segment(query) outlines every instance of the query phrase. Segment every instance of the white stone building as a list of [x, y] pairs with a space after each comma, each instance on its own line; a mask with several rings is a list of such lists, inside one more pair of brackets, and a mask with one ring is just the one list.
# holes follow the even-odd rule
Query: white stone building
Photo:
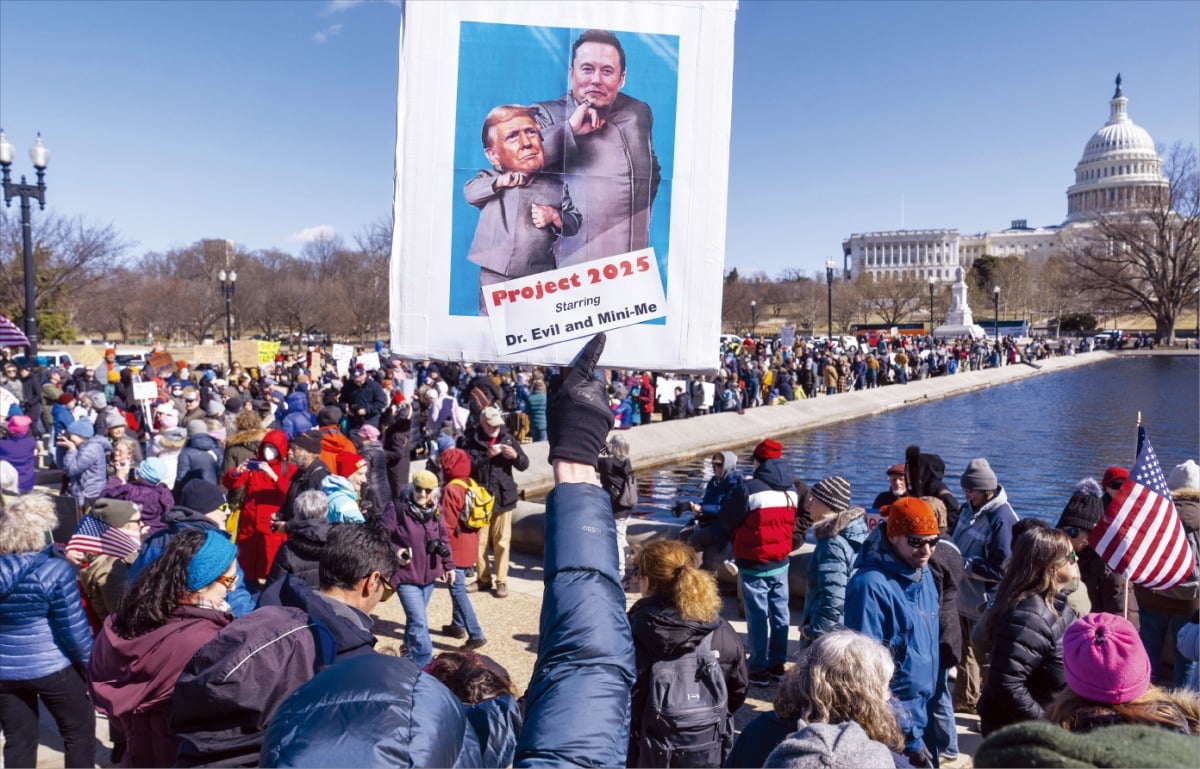
[[1110, 101], [1110, 119], [1091, 137], [1075, 170], [1075, 183], [1067, 189], [1068, 213], [1063, 224], [1029, 228], [1024, 220], [1013, 220], [1009, 229], [961, 236], [957, 229], [900, 230], [854, 234], [842, 243], [846, 270], [852, 278], [866, 272], [877, 278], [906, 276], [924, 281], [930, 277], [950, 283], [957, 265], [968, 269], [983, 255], [1041, 260], [1059, 251], [1062, 234], [1071, 227], [1085, 225], [1088, 212], [1120, 210], [1136, 206], [1139, 201], [1158, 194], [1169, 183], [1162, 175], [1161, 162], [1149, 132], [1132, 122], [1127, 113], [1128, 100], [1123, 94], [1118, 74], [1116, 91]]

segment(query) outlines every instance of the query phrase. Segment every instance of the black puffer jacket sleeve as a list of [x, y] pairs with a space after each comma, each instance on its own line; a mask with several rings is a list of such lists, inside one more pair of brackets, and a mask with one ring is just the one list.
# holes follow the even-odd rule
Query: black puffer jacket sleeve
[[1055, 617], [1039, 596], [1033, 596], [1020, 602], [1005, 616], [999, 618], [994, 628], [994, 639], [990, 658], [991, 665], [985, 689], [987, 702], [980, 705], [981, 714], [986, 720], [1001, 721], [998, 725], [1043, 718], [1045, 705], [1066, 685], [1063, 663], [1061, 640], [1063, 628], [1074, 617]]

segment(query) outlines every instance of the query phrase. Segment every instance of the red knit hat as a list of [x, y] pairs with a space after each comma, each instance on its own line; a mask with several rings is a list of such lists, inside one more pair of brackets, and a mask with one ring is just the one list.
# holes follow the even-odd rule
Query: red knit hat
[[917, 536], [922, 537], [938, 535], [940, 533], [936, 516], [929, 505], [917, 497], [902, 497], [892, 504], [882, 508], [881, 513], [886, 517], [886, 533], [887, 537], [900, 536]]
[[336, 464], [336, 471], [337, 475], [347, 478], [354, 474], [357, 470], [366, 465], [366, 460], [358, 454], [353, 452], [342, 452], [337, 455]]
[[762, 441], [755, 449], [753, 453], [753, 458], [760, 461], [772, 459], [777, 459], [782, 456], [783, 446], [778, 442], [769, 438]]

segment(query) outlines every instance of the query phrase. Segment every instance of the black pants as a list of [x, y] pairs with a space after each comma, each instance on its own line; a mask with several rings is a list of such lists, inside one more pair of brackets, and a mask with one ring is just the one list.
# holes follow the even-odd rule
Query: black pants
[[38, 698], [43, 702], [56, 721], [64, 743], [64, 767], [93, 767], [95, 763], [95, 714], [88, 696], [87, 684], [79, 672], [72, 666], [60, 671], [37, 679], [18, 681], [0, 681], [0, 726], [5, 736], [4, 757], [5, 767], [36, 767], [39, 737]]

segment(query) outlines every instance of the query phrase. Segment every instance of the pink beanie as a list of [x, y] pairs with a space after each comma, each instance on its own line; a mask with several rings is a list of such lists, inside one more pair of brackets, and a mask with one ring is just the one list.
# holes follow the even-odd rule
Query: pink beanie
[[1067, 683], [1077, 695], [1100, 703], [1113, 704], [1126, 703], [1138, 698], [1148, 690], [1151, 678], [1151, 664], [1137, 631], [1129, 621], [1115, 614], [1096, 612], [1074, 622], [1066, 631], [1063, 638], [1063, 659]]

